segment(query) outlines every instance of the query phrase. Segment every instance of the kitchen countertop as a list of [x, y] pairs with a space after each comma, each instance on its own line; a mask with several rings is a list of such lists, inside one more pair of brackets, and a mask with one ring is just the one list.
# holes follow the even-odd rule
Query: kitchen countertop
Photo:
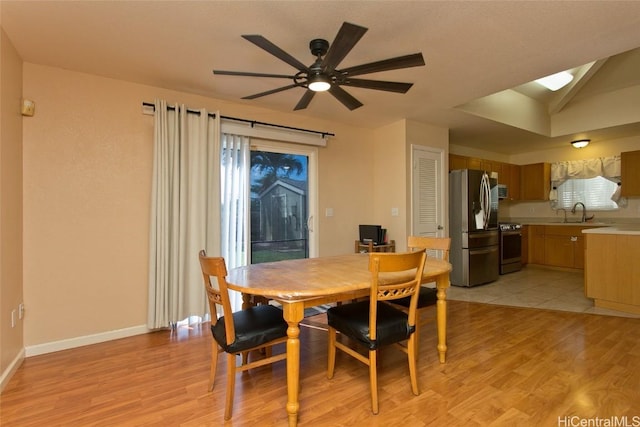
[[633, 235], [640, 235], [640, 225], [636, 224], [620, 224], [618, 225], [581, 230], [583, 234], [610, 234]]
[[577, 226], [598, 227], [606, 227], [614, 225], [610, 223], [598, 222], [542, 222], [527, 222], [522, 225], [540, 225], [563, 226]]

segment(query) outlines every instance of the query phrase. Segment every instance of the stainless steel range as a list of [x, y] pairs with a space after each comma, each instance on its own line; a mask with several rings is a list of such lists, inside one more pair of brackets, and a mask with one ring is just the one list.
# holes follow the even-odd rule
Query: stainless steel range
[[518, 271], [522, 268], [521, 257], [521, 241], [522, 237], [521, 228], [521, 224], [513, 223], [499, 223], [500, 245], [500, 265], [499, 270], [500, 274], [505, 274]]

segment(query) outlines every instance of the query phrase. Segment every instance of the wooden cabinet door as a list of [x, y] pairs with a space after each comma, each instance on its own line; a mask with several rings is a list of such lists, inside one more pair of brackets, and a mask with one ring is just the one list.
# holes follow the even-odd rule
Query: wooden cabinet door
[[584, 236], [578, 236], [574, 244], [574, 263], [573, 267], [579, 269], [584, 269], [585, 263], [585, 255]]
[[483, 170], [482, 166], [482, 162], [480, 159], [474, 158], [467, 158], [467, 168], [470, 169], [479, 170]]
[[510, 181], [508, 190], [509, 194], [509, 200], [521, 200], [521, 169], [520, 165], [515, 165], [511, 164], [509, 167]]
[[531, 225], [529, 228], [530, 252], [529, 253], [529, 262], [533, 264], [545, 264], [545, 237], [544, 232], [545, 226]]
[[521, 200], [548, 200], [550, 185], [550, 163], [536, 163], [538, 164], [521, 165]]
[[640, 151], [633, 151], [629, 152], [621, 152], [621, 176], [622, 186], [621, 195], [627, 197], [633, 197], [640, 196]]
[[499, 162], [491, 162], [491, 167], [490, 172], [494, 173], [494, 172], [498, 174], [498, 183], [502, 184], [503, 182], [503, 164]]
[[551, 235], [545, 235], [545, 253], [544, 253], [546, 265], [570, 268], [574, 268], [574, 242], [571, 241], [571, 236]]
[[521, 229], [522, 236], [521, 237], [521, 261], [523, 265], [527, 264], [529, 260], [529, 225], [523, 225]]
[[466, 169], [467, 169], [467, 157], [453, 154], [449, 154], [449, 171], [453, 170]]

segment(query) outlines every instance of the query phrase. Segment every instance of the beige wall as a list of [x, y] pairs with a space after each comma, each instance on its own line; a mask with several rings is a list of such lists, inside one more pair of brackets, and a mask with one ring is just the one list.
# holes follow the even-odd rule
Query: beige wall
[[[406, 122], [402, 120], [376, 130], [374, 141], [374, 160], [372, 165], [373, 173], [374, 196], [366, 206], [372, 218], [369, 223], [379, 224], [386, 228], [389, 240], [396, 240], [397, 244], [403, 241], [406, 234], [406, 229], [404, 219], [408, 214], [407, 210], [406, 191], [407, 186], [405, 173], [406, 163], [406, 152], [405, 148], [406, 134]], [[398, 216], [391, 216], [391, 208], [398, 208]]]
[[23, 279], [22, 274], [23, 255], [22, 250], [23, 217], [22, 196], [22, 117], [20, 111], [22, 92], [22, 61], [4, 31], [0, 29], [0, 391], [4, 386], [12, 371], [16, 369], [23, 357], [23, 321], [16, 316], [16, 327], [11, 326], [12, 311], [18, 312], [18, 306], [23, 301], [22, 286]]
[[[25, 319], [24, 345], [29, 347], [112, 331], [138, 328], [146, 322], [149, 200], [152, 155], [153, 117], [142, 114], [141, 102], [162, 98], [197, 108], [203, 107], [230, 116], [332, 132], [337, 136], [329, 141], [328, 147], [319, 149], [319, 217], [320, 256], [352, 252], [358, 224], [370, 220], [370, 211], [362, 208], [373, 201], [372, 172], [374, 131], [241, 105], [208, 98], [43, 66], [24, 63], [24, 94], [36, 102], [36, 115], [24, 121], [24, 296], [28, 314]], [[334, 209], [334, 217], [324, 216], [328, 206]]]

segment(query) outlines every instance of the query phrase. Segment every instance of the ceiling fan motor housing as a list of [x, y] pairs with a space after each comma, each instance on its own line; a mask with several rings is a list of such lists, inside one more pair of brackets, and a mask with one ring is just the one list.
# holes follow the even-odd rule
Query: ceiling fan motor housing
[[312, 39], [309, 45], [310, 50], [313, 55], [317, 57], [320, 56], [324, 56], [327, 52], [329, 47], [329, 43], [327, 40], [321, 39]]

